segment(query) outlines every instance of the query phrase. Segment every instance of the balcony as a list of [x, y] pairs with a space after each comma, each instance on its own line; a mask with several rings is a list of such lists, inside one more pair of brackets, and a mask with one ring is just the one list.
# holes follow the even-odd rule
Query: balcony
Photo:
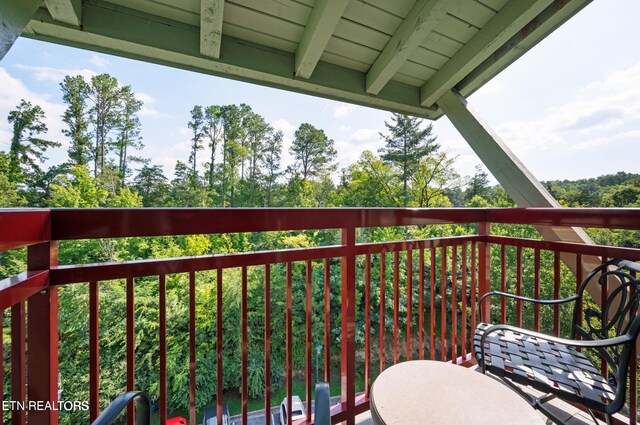
[[[298, 423], [313, 423], [311, 403], [316, 359], [321, 365], [321, 377], [328, 381], [339, 372], [341, 403], [332, 408], [332, 423], [355, 423], [355, 417], [369, 409], [368, 390], [374, 377], [389, 365], [409, 359], [433, 359], [468, 366], [475, 364], [470, 354], [473, 331], [478, 318], [526, 326], [560, 335], [568, 331], [569, 313], [556, 307], [524, 309], [520, 302], [485, 304], [480, 312], [475, 305], [480, 296], [492, 289], [506, 289], [537, 298], [565, 295], [581, 282], [585, 269], [612, 257], [640, 260], [640, 248], [616, 247], [503, 236], [506, 228], [521, 229], [524, 224], [539, 229], [577, 227], [640, 230], [640, 210], [634, 209], [200, 209], [4, 210], [0, 212], [0, 251], [27, 247], [26, 271], [0, 281], [0, 309], [10, 311], [10, 323], [4, 323], [0, 351], [9, 380], [0, 372], [0, 384], [9, 389], [2, 400], [57, 400], [59, 366], [69, 359], [59, 358], [59, 345], [67, 343], [59, 333], [59, 319], [64, 316], [58, 293], [74, 285], [86, 287], [89, 314], [79, 332], [85, 332], [86, 346], [78, 354], [88, 357], [88, 376], [61, 376], [63, 392], [68, 378], [84, 382], [88, 400], [87, 422], [95, 419], [107, 403], [99, 382], [104, 373], [100, 362], [104, 348], [100, 296], [105, 284], [123, 287], [121, 322], [126, 331], [122, 390], [151, 390], [140, 385], [154, 380], [139, 374], [140, 363], [152, 358], [152, 369], [157, 370], [159, 421], [167, 422], [170, 383], [176, 370], [188, 376], [188, 415], [191, 425], [202, 415], [197, 396], [203, 385], [214, 386], [218, 410], [225, 402], [225, 373], [230, 373], [228, 349], [239, 354], [232, 359], [239, 369], [240, 422], [246, 423], [249, 411], [248, 391], [250, 350], [260, 348], [265, 410], [281, 402], [272, 398], [274, 373], [282, 375], [288, 401], [293, 394], [294, 381], [304, 383], [307, 417]], [[211, 234], [260, 233], [309, 230], [324, 231], [328, 245], [187, 257], [58, 265], [58, 254], [70, 241]], [[167, 277], [183, 276], [189, 325], [184, 365], [167, 365], [167, 349], [173, 349], [168, 333]], [[157, 287], [155, 347], [135, 330], [142, 311], [135, 295], [138, 284]], [[215, 328], [210, 330], [213, 358], [198, 357], [198, 321], [203, 316], [200, 284], [206, 273], [216, 291], [207, 295]], [[0, 410], [0, 423], [9, 418], [13, 424], [58, 424], [58, 410]], [[369, 243], [368, 232], [399, 226], [417, 226], [424, 235], [449, 233], [445, 236]], [[628, 404], [620, 423], [637, 423], [637, 362], [632, 362]], [[227, 276], [239, 279], [238, 316], [222, 310]], [[215, 376], [198, 377], [197, 373], [205, 359], [215, 361]], [[274, 370], [273, 353], [284, 346], [283, 370]], [[224, 337], [230, 330], [239, 333], [239, 346], [230, 348]], [[304, 366], [294, 364], [294, 351], [304, 350]], [[315, 358], [317, 338], [323, 342], [322, 358]], [[304, 340], [292, 338], [299, 326], [304, 326]], [[294, 305], [303, 306], [304, 317], [295, 316]], [[127, 412], [131, 424], [134, 412]]]

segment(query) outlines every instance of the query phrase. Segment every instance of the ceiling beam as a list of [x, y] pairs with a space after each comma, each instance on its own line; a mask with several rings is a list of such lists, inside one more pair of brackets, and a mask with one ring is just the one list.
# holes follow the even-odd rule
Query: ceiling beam
[[535, 1], [510, 1], [450, 59], [421, 87], [421, 105], [432, 106], [438, 99], [459, 82], [512, 37], [554, 1], [552, 0], [539, 0]]
[[45, 0], [45, 4], [53, 19], [64, 23], [76, 26], [80, 26], [82, 21], [82, 0]]
[[303, 33], [295, 53], [295, 77], [310, 78], [347, 5], [350, 0], [318, 0], [315, 5], [309, 17]]
[[222, 33], [223, 18], [224, 0], [201, 0], [200, 48], [200, 54], [218, 59], [220, 56]]
[[591, 2], [593, 0], [557, 0], [524, 27], [456, 85], [456, 89], [465, 97], [469, 96], [525, 53]]
[[42, 0], [3, 0], [2, 7], [0, 7], [0, 60], [5, 56], [16, 40], [20, 35], [34, 14], [43, 2]]
[[396, 73], [404, 63], [441, 21], [444, 17], [452, 2], [451, 0], [419, 0], [413, 7], [393, 35], [371, 67], [366, 78], [366, 91], [371, 94], [377, 94]]
[[378, 96], [371, 96], [365, 92], [365, 73], [326, 62], [318, 62], [312, 77], [308, 79], [294, 78], [294, 53], [242, 40], [226, 35], [222, 36], [220, 59], [216, 60], [200, 55], [198, 27], [149, 14], [104, 1], [94, 0], [83, 4], [83, 29], [65, 25], [53, 20], [45, 10], [38, 11], [25, 29], [22, 35], [26, 37], [178, 68], [346, 102], [424, 118], [432, 118], [437, 110], [421, 106], [419, 102], [419, 88], [391, 80]]

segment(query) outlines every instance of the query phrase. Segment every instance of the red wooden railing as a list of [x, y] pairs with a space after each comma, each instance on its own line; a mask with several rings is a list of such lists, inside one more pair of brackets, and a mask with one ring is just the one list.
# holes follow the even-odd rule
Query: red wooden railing
[[[514, 270], [516, 292], [541, 297], [540, 266], [543, 252], [553, 253], [553, 296], [560, 295], [561, 260], [582, 263], [589, 257], [640, 259], [640, 249], [553, 242], [491, 235], [490, 224], [527, 224], [539, 226], [577, 226], [640, 230], [640, 209], [147, 209], [105, 209], [97, 210], [0, 210], [0, 252], [27, 246], [27, 272], [0, 281], [0, 310], [11, 309], [11, 401], [37, 400], [52, 401], [57, 400], [58, 354], [58, 313], [57, 288], [61, 285], [89, 283], [89, 416], [92, 421], [99, 413], [99, 293], [101, 281], [122, 279], [126, 282], [126, 390], [135, 389], [135, 338], [134, 287], [138, 278], [157, 275], [159, 294], [159, 406], [161, 424], [167, 420], [166, 274], [186, 273], [189, 277], [189, 423], [196, 425], [196, 373], [195, 302], [198, 271], [216, 271], [217, 324], [217, 418], [222, 419], [224, 365], [222, 359], [224, 269], [241, 268], [241, 420], [246, 423], [248, 411], [247, 394], [247, 270], [251, 267], [264, 267], [264, 322], [265, 413], [269, 424], [271, 377], [271, 279], [275, 264], [285, 264], [286, 297], [285, 341], [277, 341], [286, 345], [285, 382], [288, 408], [291, 412], [293, 370], [292, 349], [293, 264], [305, 264], [305, 390], [308, 417], [303, 422], [311, 423], [312, 351], [311, 321], [312, 273], [317, 263], [323, 264], [324, 306], [324, 380], [330, 379], [330, 307], [332, 259], [341, 263], [341, 334], [340, 367], [342, 403], [332, 408], [332, 422], [354, 423], [355, 415], [368, 410], [368, 389], [375, 369], [382, 371], [389, 363], [414, 358], [469, 363], [473, 331], [477, 314], [522, 325], [523, 309], [518, 301], [513, 316], [506, 304], [482, 306], [482, 311], [476, 312], [477, 297], [492, 289], [504, 289], [510, 281], [507, 271]], [[313, 229], [341, 229], [341, 244], [333, 246], [110, 263], [56, 266], [58, 241], [128, 237], [304, 230]], [[419, 240], [372, 243], [356, 243], [356, 229], [373, 227], [448, 224], [453, 223], [477, 224], [477, 234]], [[12, 424], [39, 423], [58, 424], [57, 411], [11, 410]], [[362, 272], [364, 281], [364, 345], [356, 342], [356, 279]], [[632, 362], [628, 421], [634, 424], [637, 410], [637, 362]], [[533, 250], [533, 283], [528, 287], [522, 278], [527, 256]], [[499, 277], [491, 279], [491, 249], [500, 249]], [[379, 310], [377, 350], [375, 346], [371, 313]], [[356, 371], [364, 374], [365, 393], [356, 394]], [[561, 333], [560, 310], [553, 310], [553, 332]], [[533, 327], [539, 330], [541, 313], [538, 306], [533, 310]], [[385, 322], [391, 308], [394, 333], [387, 335]], [[516, 264], [507, 264], [506, 252], [516, 247]], [[364, 365], [356, 362], [356, 352], [364, 352]], [[582, 280], [582, 268], [577, 267], [576, 284]], [[379, 283], [373, 282], [372, 271], [379, 272]], [[363, 271], [357, 267], [357, 261], [364, 261]], [[0, 387], [5, 381], [0, 367]], [[387, 341], [393, 344], [387, 353]]]

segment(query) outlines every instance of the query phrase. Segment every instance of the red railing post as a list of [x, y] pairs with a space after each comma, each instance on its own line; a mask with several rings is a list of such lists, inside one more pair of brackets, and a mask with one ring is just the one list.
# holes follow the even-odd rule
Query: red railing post
[[[480, 241], [478, 245], [478, 298], [490, 291], [490, 253], [489, 244], [485, 241]], [[483, 304], [480, 308], [481, 321], [490, 322], [490, 304], [488, 299], [483, 302]], [[478, 234], [481, 236], [488, 236], [490, 233], [490, 223], [486, 222], [478, 223]]]
[[341, 345], [341, 399], [343, 407], [346, 411], [346, 425], [355, 425], [355, 277], [356, 273], [355, 266], [355, 227], [342, 228], [342, 245], [346, 247], [346, 255], [341, 258], [341, 275], [342, 283], [341, 292], [342, 296], [341, 313], [341, 330], [342, 334]]
[[[58, 294], [57, 287], [50, 287], [28, 299], [27, 343], [28, 351], [27, 363], [28, 377], [28, 401], [49, 402], [53, 408], [58, 399]], [[57, 241], [52, 241], [29, 246], [28, 251], [27, 264], [28, 270], [48, 270], [58, 262], [58, 246]], [[29, 409], [29, 423], [56, 425], [58, 421], [58, 410], [55, 408]]]

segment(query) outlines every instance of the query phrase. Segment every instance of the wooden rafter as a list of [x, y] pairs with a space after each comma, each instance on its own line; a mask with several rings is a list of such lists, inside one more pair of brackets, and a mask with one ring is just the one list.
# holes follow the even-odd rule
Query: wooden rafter
[[395, 74], [422, 42], [442, 20], [452, 3], [452, 0], [420, 0], [415, 4], [371, 67], [366, 78], [366, 91], [371, 94], [377, 94]]
[[528, 23], [542, 12], [554, 0], [538, 0], [536, 1], [511, 1], [480, 30], [451, 58], [421, 87], [421, 105], [431, 106], [449, 90], [505, 43]]
[[201, 0], [201, 15], [200, 38], [200, 54], [218, 59], [220, 55], [222, 32], [224, 0]]
[[311, 13], [295, 54], [295, 73], [296, 77], [309, 78], [313, 72], [349, 1], [350, 0], [318, 0], [315, 5]]
[[80, 26], [82, 21], [82, 0], [45, 0], [46, 7], [54, 20], [76, 26]]

